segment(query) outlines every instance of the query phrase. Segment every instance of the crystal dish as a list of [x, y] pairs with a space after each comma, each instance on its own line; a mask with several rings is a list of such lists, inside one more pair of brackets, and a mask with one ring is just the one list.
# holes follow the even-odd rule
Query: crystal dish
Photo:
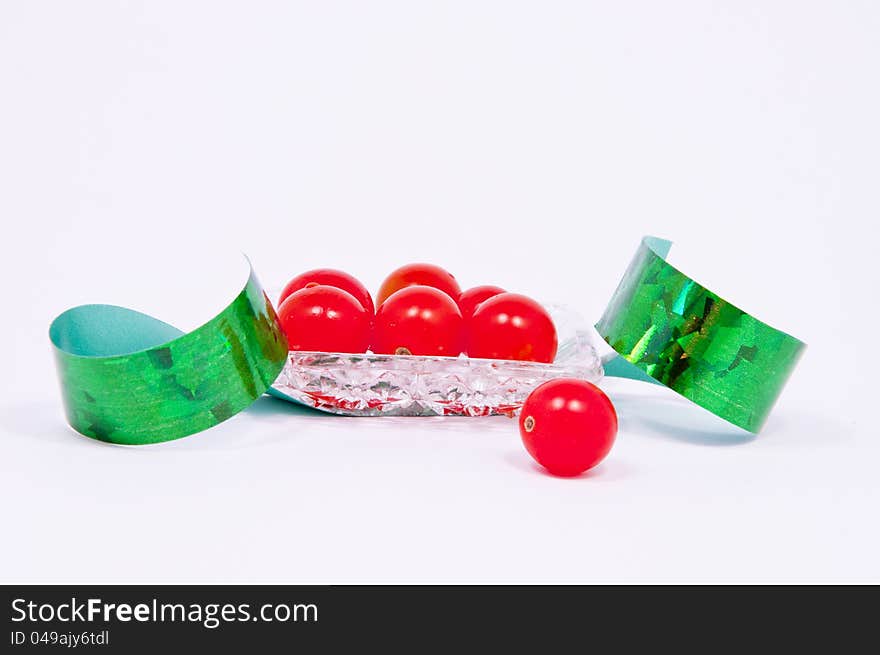
[[465, 416], [514, 415], [531, 390], [544, 381], [561, 377], [574, 377], [597, 383], [603, 376], [602, 362], [592, 344], [591, 329], [579, 316], [562, 306], [545, 305], [557, 328], [559, 347], [555, 361], [551, 364], [458, 357], [431, 357], [403, 355], [349, 354], [294, 351], [289, 353], [287, 364], [269, 391], [273, 395], [330, 413], [352, 416]]

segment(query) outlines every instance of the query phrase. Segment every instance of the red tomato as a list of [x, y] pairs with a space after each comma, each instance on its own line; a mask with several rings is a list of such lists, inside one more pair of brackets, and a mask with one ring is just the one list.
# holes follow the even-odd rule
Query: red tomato
[[307, 286], [326, 285], [342, 289], [355, 297], [370, 314], [374, 314], [374, 305], [370, 293], [362, 283], [350, 274], [336, 269], [315, 269], [300, 274], [288, 282], [279, 298], [278, 305], [280, 306], [289, 295]]
[[461, 292], [459, 285], [453, 275], [438, 266], [420, 263], [412, 263], [401, 267], [392, 272], [383, 282], [376, 298], [377, 306], [381, 306], [385, 300], [398, 290], [414, 285], [423, 285], [438, 289], [450, 296], [456, 302]]
[[287, 337], [290, 350], [303, 351], [358, 353], [366, 352], [370, 345], [372, 316], [353, 295], [341, 289], [326, 285], [317, 285], [300, 289], [288, 296], [280, 306], [278, 312], [281, 325]]
[[575, 476], [595, 466], [607, 455], [613, 446], [618, 427], [617, 415], [609, 398], [596, 386], [583, 380], [562, 378], [549, 381], [538, 386], [528, 397], [522, 407], [519, 423], [522, 440], [529, 454], [552, 474], [563, 476]]
[[555, 358], [558, 344], [556, 330], [551, 318], [540, 304], [523, 295], [511, 293], [500, 293], [482, 302], [476, 309], [468, 324], [467, 352], [470, 357], [530, 361], [549, 363]]
[[417, 284], [397, 291], [378, 307], [375, 323], [373, 349], [375, 353], [434, 356], [457, 356], [463, 351], [463, 321], [457, 305], [448, 295], [437, 289]]
[[481, 285], [462, 292], [458, 299], [458, 303], [462, 316], [465, 321], [469, 320], [478, 305], [489, 298], [504, 292], [505, 294], [505, 290], [499, 287], [491, 285]]

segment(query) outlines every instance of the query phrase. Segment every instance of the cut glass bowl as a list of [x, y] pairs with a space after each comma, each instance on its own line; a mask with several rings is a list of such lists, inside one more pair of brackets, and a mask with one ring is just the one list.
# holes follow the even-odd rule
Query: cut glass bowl
[[270, 391], [273, 395], [330, 413], [352, 416], [463, 416], [514, 415], [535, 386], [553, 378], [572, 377], [596, 383], [603, 377], [602, 362], [592, 342], [593, 330], [581, 317], [563, 306], [545, 304], [557, 329], [559, 347], [555, 361], [551, 364], [458, 357], [432, 357], [403, 355], [349, 354], [296, 351], [289, 353], [288, 361]]

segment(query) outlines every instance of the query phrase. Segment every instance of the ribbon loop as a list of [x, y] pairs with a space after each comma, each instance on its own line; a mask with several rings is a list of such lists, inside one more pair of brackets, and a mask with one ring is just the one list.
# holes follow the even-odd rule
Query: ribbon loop
[[702, 286], [665, 261], [672, 242], [652, 237], [645, 237], [596, 327], [599, 333], [619, 355], [606, 369], [606, 375], [639, 379], [651, 378], [722, 418], [752, 433], [760, 430], [805, 347], [801, 341], [760, 321]]
[[274, 310], [252, 270], [244, 288], [224, 310], [202, 326], [188, 333], [137, 311], [110, 305], [84, 305], [65, 311], [53, 321], [50, 331], [68, 422], [77, 431], [94, 439], [121, 444], [146, 444], [176, 439], [212, 427], [246, 408], [269, 388], [284, 366], [288, 348]]

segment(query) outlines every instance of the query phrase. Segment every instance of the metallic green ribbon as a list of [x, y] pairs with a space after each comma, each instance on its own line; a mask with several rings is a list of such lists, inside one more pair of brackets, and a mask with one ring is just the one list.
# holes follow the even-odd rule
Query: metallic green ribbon
[[720, 417], [753, 433], [760, 430], [805, 347], [801, 341], [762, 322], [700, 285], [665, 261], [672, 242], [652, 237], [645, 237], [596, 328], [620, 356], [606, 365], [606, 375], [657, 381]]
[[136, 445], [172, 440], [212, 427], [246, 408], [269, 388], [286, 363], [287, 345], [273, 308], [252, 270], [246, 284], [232, 302], [214, 318], [188, 334], [145, 314], [113, 305], [84, 305], [68, 310], [56, 318], [50, 329], [67, 417], [72, 428], [87, 436], [112, 443]]

